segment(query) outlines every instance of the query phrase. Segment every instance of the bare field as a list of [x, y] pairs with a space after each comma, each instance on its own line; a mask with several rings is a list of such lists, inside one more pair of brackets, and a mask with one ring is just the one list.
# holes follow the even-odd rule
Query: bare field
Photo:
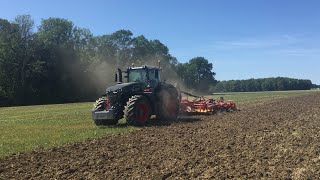
[[314, 179], [320, 177], [320, 93], [312, 93], [312, 94], [258, 102], [257, 104], [243, 103], [241, 107], [242, 111], [231, 113], [224, 113], [213, 116], [199, 116], [180, 118], [178, 122], [169, 124], [158, 124], [149, 126], [133, 132], [109, 136], [56, 148], [52, 148], [48, 150], [37, 150], [32, 152], [0, 158], [0, 179], [16, 178], [27, 179], [46, 179], [50, 178], [63, 179], [69, 178], [82, 179], [126, 179], [130, 178], [139, 179], [169, 179], [179, 177], [183, 179], [194, 178], [243, 179], [247, 178], [254, 179], [305, 179], [309, 178]]

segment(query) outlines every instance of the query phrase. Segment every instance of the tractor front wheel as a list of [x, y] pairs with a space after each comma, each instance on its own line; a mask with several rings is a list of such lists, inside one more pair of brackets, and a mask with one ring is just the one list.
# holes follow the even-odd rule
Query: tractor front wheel
[[[94, 105], [93, 110], [94, 112], [106, 110], [107, 106], [106, 108], [106, 100], [108, 100], [104, 97], [100, 98], [99, 98]], [[95, 125], [100, 126], [116, 125], [117, 124], [119, 119], [111, 119], [107, 120], [99, 119], [94, 119], [94, 121]]]
[[103, 98], [99, 98], [94, 105], [93, 110], [94, 111], [102, 111], [106, 109], [106, 105], [105, 101], [106, 103], [106, 98], [102, 97]]
[[148, 99], [145, 96], [141, 95], [133, 95], [128, 101], [126, 106], [124, 110], [124, 117], [126, 120], [128, 124], [136, 126], [144, 126], [149, 119], [151, 114], [151, 106]]

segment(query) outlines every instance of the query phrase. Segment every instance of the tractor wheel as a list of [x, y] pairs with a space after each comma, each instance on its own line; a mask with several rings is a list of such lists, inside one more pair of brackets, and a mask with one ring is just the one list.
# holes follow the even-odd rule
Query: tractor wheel
[[149, 120], [151, 113], [151, 106], [148, 99], [145, 96], [141, 95], [133, 95], [128, 101], [124, 111], [124, 117], [126, 120], [128, 124], [136, 126], [143, 126]]
[[[118, 119], [103, 120], [101, 119], [95, 119], [94, 121], [95, 125], [100, 126], [116, 125], [118, 123]], [[102, 111], [106, 109], [106, 102], [105, 104], [106, 99], [102, 97], [103, 98], [99, 98], [96, 102], [94, 106], [93, 111]]]
[[106, 109], [106, 104], [105, 103], [106, 99], [104, 98], [99, 98], [96, 102], [94, 106], [93, 111], [102, 111]]
[[175, 93], [167, 90], [160, 92], [160, 112], [159, 116], [161, 120], [166, 121], [174, 121], [177, 119], [179, 111], [179, 100], [177, 96], [175, 96]]
[[117, 125], [116, 124], [118, 123], [118, 119], [111, 119], [107, 120], [95, 119], [94, 121], [95, 125], [100, 126]]

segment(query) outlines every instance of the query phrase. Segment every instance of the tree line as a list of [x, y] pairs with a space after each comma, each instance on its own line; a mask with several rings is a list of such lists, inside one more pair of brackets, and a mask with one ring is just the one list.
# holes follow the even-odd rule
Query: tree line
[[[0, 19], [0, 105], [22, 105], [37, 104], [60, 103], [84, 101], [92, 101], [102, 94], [107, 86], [113, 84], [114, 77], [114, 73], [118, 67], [122, 68], [130, 66], [134, 63], [137, 67], [144, 64], [153, 65], [157, 65], [158, 60], [161, 60], [162, 74], [162, 78], [175, 83], [181, 80], [180, 76], [183, 76], [186, 83], [204, 84], [205, 78], [211, 82], [214, 77], [211, 64], [210, 68], [202, 69], [205, 64], [210, 64], [205, 58], [195, 58], [189, 63], [179, 63], [178, 60], [169, 53], [169, 48], [158, 40], [150, 40], [142, 35], [138, 36], [133, 36], [132, 32], [128, 30], [121, 30], [108, 34], [94, 36], [89, 29], [79, 27], [74, 25], [71, 21], [61, 18], [53, 18], [43, 19], [35, 31], [34, 22], [30, 15], [19, 15], [11, 22], [5, 19]], [[181, 72], [177, 74], [177, 67], [180, 71], [182, 68], [188, 75]], [[202, 73], [209, 73], [208, 76], [202, 77]]]
[[312, 81], [281, 78], [254, 79], [239, 81], [216, 81], [212, 63], [203, 57], [195, 57], [184, 63], [180, 63], [177, 58], [171, 55], [168, 47], [158, 40], [151, 40], [142, 35], [136, 36], [129, 30], [119, 30], [110, 34], [106, 34], [95, 36], [89, 29], [76, 26], [73, 22], [62, 18], [53, 18], [43, 19], [36, 29], [31, 15], [19, 15], [12, 21], [0, 18], [0, 106], [63, 103], [85, 101], [92, 101], [104, 93], [105, 87], [114, 84], [114, 73], [118, 67], [124, 69], [132, 65], [138, 66], [145, 65], [158, 65], [158, 60], [161, 60], [162, 79], [185, 89], [204, 94], [215, 92], [236, 91], [255, 91], [301, 89], [308, 89]]
[[257, 79], [241, 80], [219, 81], [215, 87], [214, 86], [214, 91], [217, 92], [246, 92], [267, 91], [273, 91], [294, 90], [309, 90], [311, 89], [313, 85], [311, 81], [309, 80], [297, 79], [282, 77], [278, 77], [274, 78], [261, 78]]

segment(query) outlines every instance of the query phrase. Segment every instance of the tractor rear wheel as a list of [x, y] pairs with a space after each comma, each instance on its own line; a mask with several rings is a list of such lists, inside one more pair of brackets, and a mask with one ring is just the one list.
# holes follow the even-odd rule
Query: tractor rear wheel
[[179, 99], [176, 95], [175, 91], [165, 90], [161, 92], [160, 93], [160, 111], [159, 116], [161, 120], [166, 121], [174, 121], [177, 119], [179, 111]]
[[151, 106], [149, 101], [145, 96], [141, 95], [133, 95], [128, 101], [126, 107], [125, 105], [124, 113], [124, 117], [126, 120], [128, 124], [136, 126], [142, 126], [150, 119], [151, 111]]

